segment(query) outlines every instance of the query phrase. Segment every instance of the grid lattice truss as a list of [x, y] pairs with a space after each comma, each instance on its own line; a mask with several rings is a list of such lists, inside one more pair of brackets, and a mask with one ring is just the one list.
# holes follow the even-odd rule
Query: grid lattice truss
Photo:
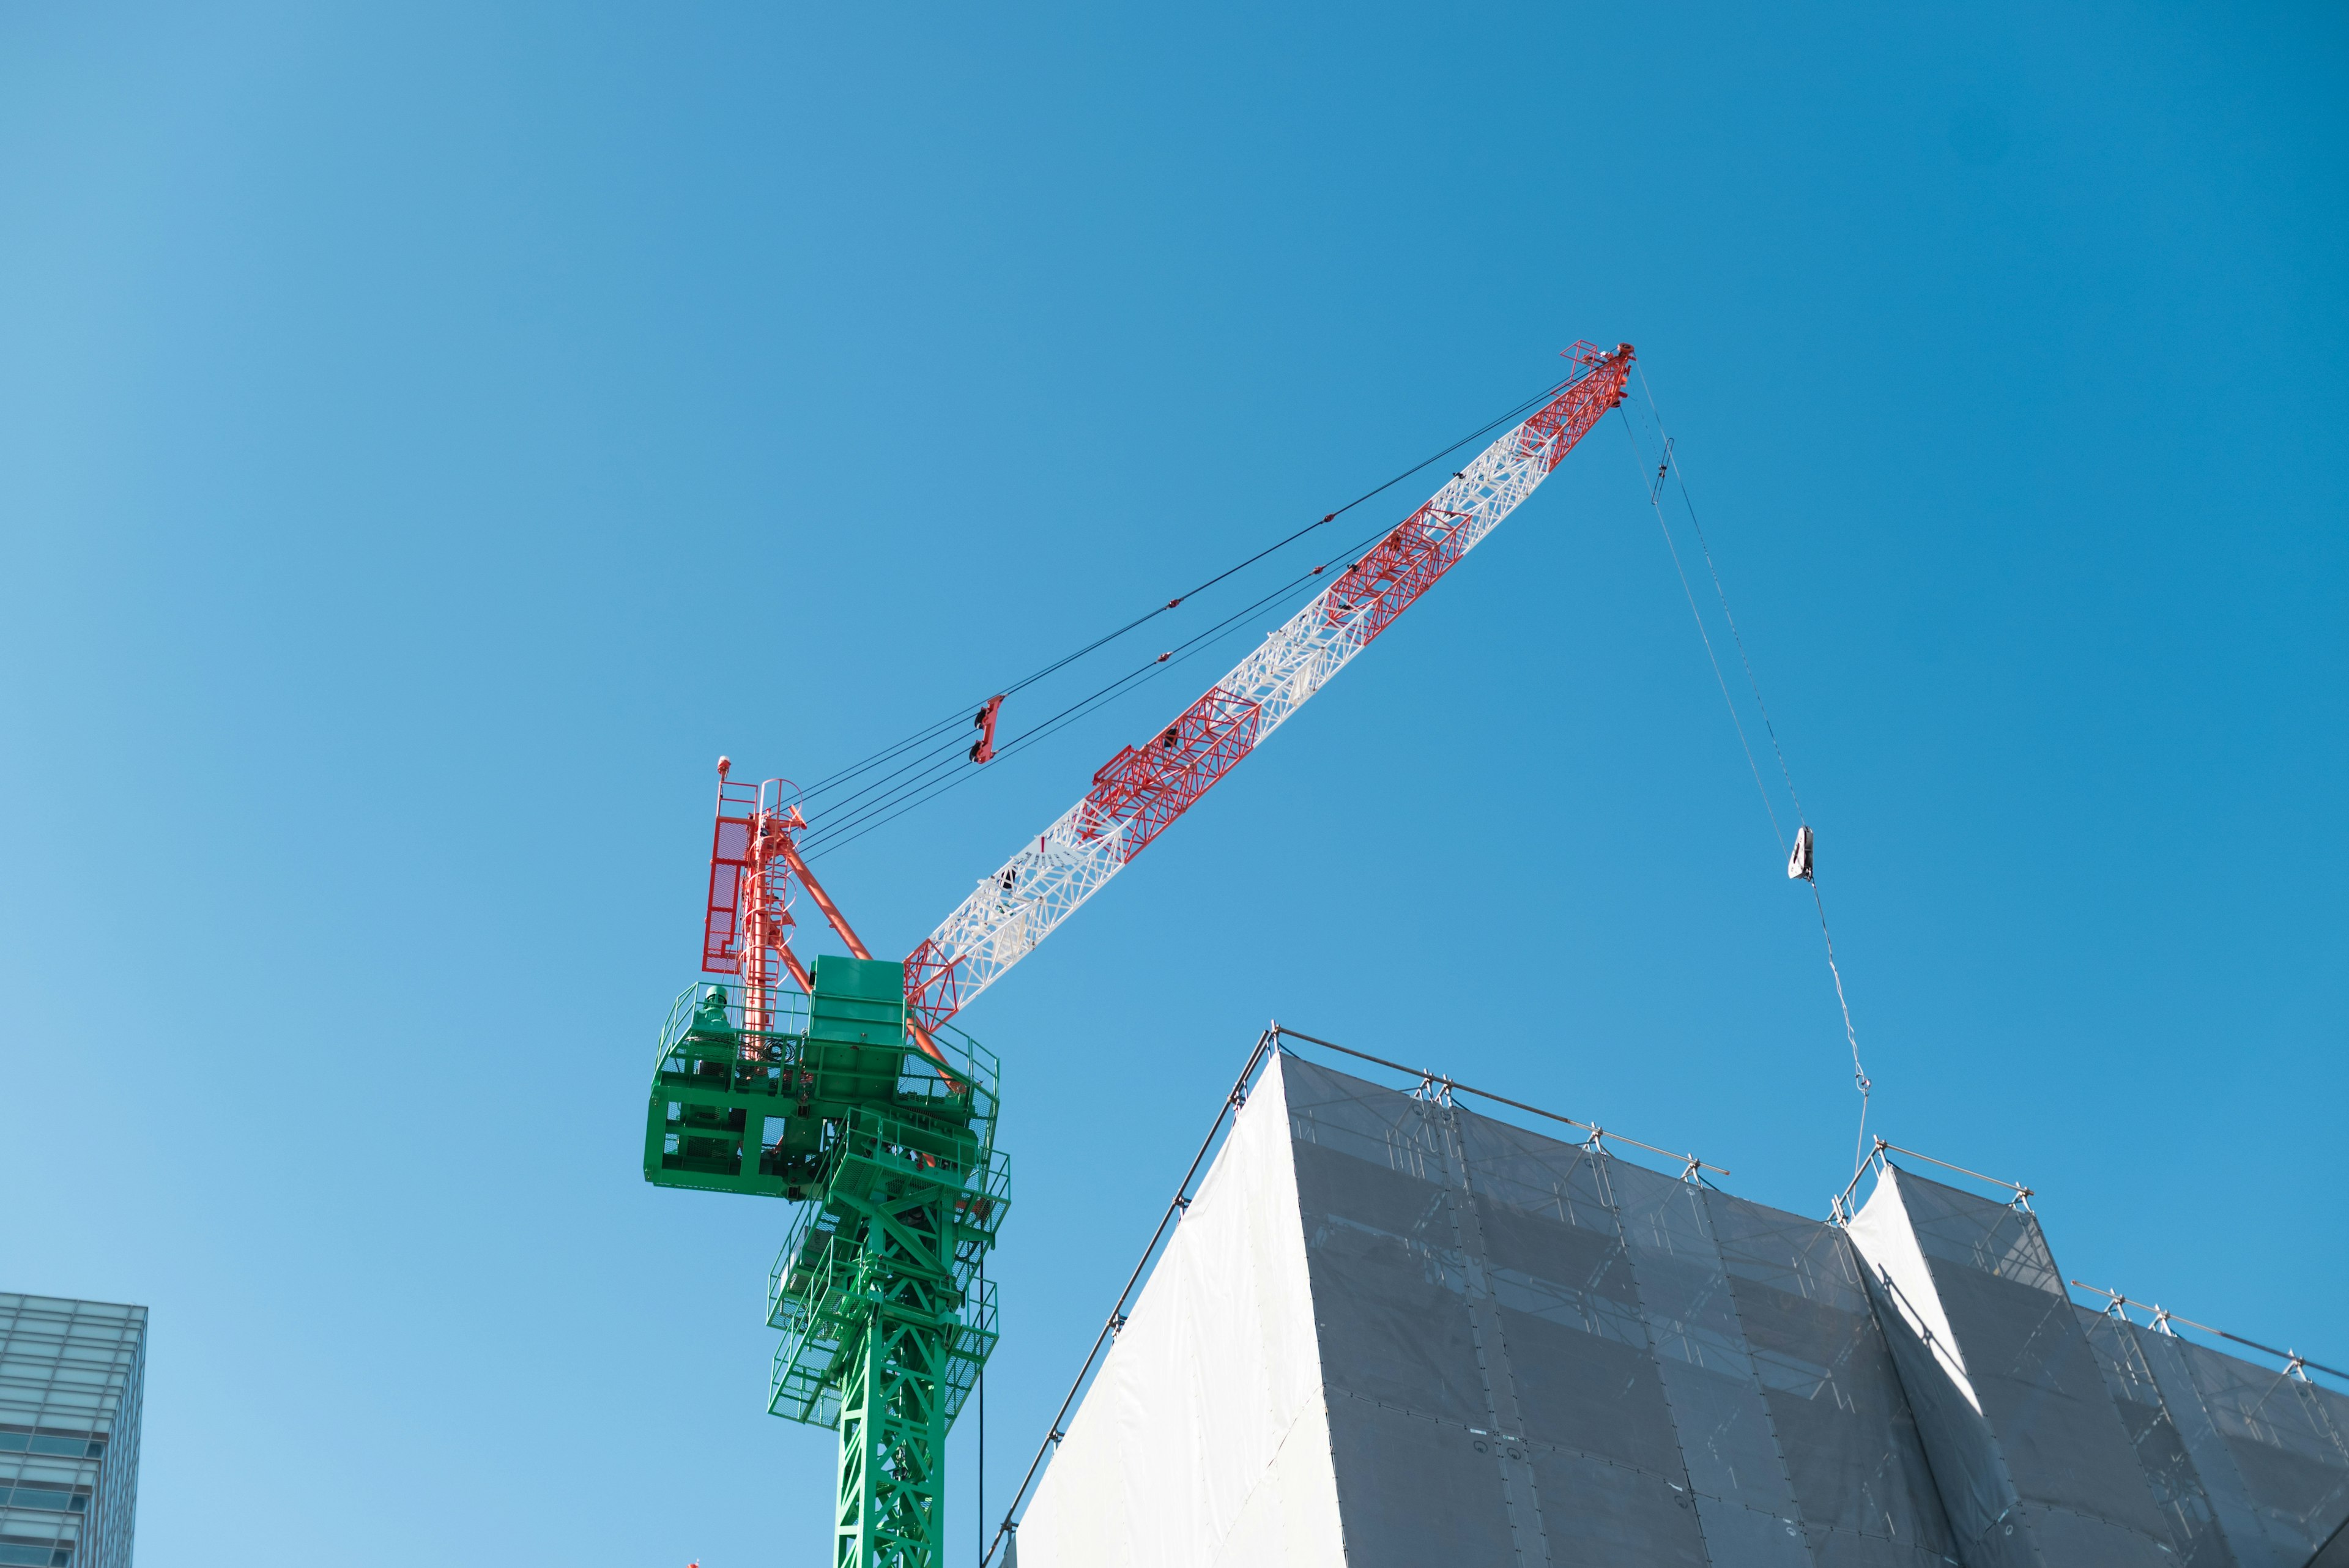
[[2050, 1563], [2107, 1568], [2302, 1568], [2349, 1515], [2349, 1398], [2307, 1381], [2077, 1305], [2070, 1300], [2035, 1215], [1896, 1169], [1889, 1173], [1851, 1225], [1969, 1568]]
[[[1146, 811], [1103, 812], [1093, 794], [1087, 795], [978, 886], [930, 935], [924, 949], [957, 964], [955, 1005], [966, 1006], [1117, 874], [1165, 823]], [[1361, 651], [1402, 607], [1383, 601], [1374, 586], [1356, 585], [1350, 570], [1296, 613], [1210, 690], [1224, 722], [1231, 726], [1228, 753], [1210, 771], [1209, 783], [1274, 732]], [[1626, 361], [1608, 374], [1586, 376], [1544, 411], [1578, 409], [1570, 432], [1528, 421], [1504, 432], [1397, 528], [1393, 542], [1409, 535], [1413, 550], [1441, 559], [1440, 571], [1468, 553], [1535, 491], [1592, 421], [1610, 407], [1626, 372]]]
[[145, 1308], [0, 1293], [0, 1564], [65, 1568], [128, 1568], [131, 1562], [147, 1313]]
[[[1018, 1532], [1022, 1568], [1286, 1563], [1328, 1568], [1573, 1563], [1619, 1568], [2300, 1568], [2349, 1511], [2344, 1401], [2327, 1390], [2073, 1306], [2032, 1215], [1896, 1173], [1848, 1231], [1284, 1054], [1258, 1083], [1076, 1414]], [[1918, 1263], [1905, 1283], [1930, 1310], [1904, 1314], [1886, 1249], [1889, 1192]]]

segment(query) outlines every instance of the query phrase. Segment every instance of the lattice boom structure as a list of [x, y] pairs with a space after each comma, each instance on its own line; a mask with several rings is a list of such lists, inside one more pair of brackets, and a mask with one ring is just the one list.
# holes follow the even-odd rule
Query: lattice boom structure
[[946, 1022], [1028, 953], [1335, 675], [1533, 492], [1589, 429], [1621, 400], [1634, 354], [1627, 343], [1607, 352], [1583, 343], [1571, 352], [1582, 372], [1532, 417], [1505, 433], [1143, 747], [1127, 747], [1096, 774], [1087, 794], [988, 878], [915, 950], [906, 961], [907, 1003], [912, 1014], [932, 1028]]

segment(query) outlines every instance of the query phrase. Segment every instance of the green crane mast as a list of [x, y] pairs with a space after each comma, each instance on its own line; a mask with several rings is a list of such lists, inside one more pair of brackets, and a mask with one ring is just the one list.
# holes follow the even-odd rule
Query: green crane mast
[[[995, 1297], [982, 1268], [1007, 1210], [1007, 1161], [995, 1146], [999, 1064], [991, 1053], [952, 1027], [908, 1029], [903, 964], [857, 956], [820, 955], [810, 976], [784, 940], [781, 843], [792, 821], [722, 779], [711, 906], [735, 919], [721, 945], [706, 931], [705, 965], [729, 947], [740, 986], [699, 981], [679, 994], [662, 1029], [647, 1107], [644, 1173], [655, 1185], [783, 1199], [801, 1207], [768, 1279], [768, 1324], [781, 1333], [769, 1385], [770, 1413], [838, 1432], [833, 1568], [939, 1568], [943, 1562], [945, 1439], [997, 1338]], [[863, 949], [819, 888], [812, 889], [844, 938]], [[735, 822], [749, 830], [729, 838], [729, 790], [737, 792]], [[777, 958], [800, 986], [782, 986]]]

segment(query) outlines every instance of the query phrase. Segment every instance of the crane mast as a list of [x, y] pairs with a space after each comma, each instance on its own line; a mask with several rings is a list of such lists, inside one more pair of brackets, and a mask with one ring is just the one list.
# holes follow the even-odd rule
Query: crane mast
[[907, 1015], [931, 1029], [943, 1024], [1028, 954], [1324, 685], [1532, 493], [1597, 421], [1621, 400], [1634, 354], [1629, 343], [1607, 351], [1580, 342], [1568, 352], [1580, 371], [1541, 409], [1496, 440], [1147, 743], [1124, 748], [1096, 773], [1087, 794], [978, 886], [906, 959]]

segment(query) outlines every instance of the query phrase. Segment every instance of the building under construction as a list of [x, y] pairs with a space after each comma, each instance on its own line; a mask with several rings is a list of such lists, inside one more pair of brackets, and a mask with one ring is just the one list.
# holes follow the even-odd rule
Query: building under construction
[[2310, 1381], [2303, 1362], [2263, 1366], [2072, 1301], [2025, 1190], [1988, 1197], [1879, 1158], [1857, 1210], [1823, 1221], [1722, 1192], [1694, 1160], [1663, 1171], [1610, 1151], [1611, 1135], [1553, 1137], [1467, 1109], [1441, 1079], [1392, 1089], [1282, 1050], [1275, 1031], [1233, 1098], [1240, 1107], [1205, 1176], [1181, 1199], [1146, 1284], [1121, 1313], [1001, 1554], [1029, 1568], [1280, 1564], [1360, 1568], [1571, 1563], [1619, 1568], [2312, 1568], [2349, 1565], [2349, 1397]]

